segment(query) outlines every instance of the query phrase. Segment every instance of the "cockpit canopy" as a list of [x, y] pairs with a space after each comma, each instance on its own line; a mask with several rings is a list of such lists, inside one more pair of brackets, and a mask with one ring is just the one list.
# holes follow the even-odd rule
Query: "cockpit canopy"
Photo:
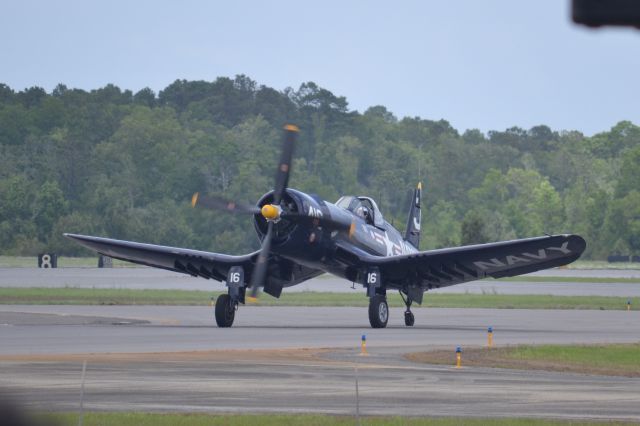
[[360, 217], [368, 223], [380, 228], [384, 228], [384, 219], [374, 200], [368, 197], [360, 196], [359, 197], [353, 196], [342, 196], [335, 204], [335, 205], [351, 212]]

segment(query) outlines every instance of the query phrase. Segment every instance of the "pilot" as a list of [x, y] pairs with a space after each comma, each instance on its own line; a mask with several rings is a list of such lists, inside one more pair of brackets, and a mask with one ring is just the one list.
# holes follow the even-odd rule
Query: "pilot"
[[356, 209], [355, 213], [356, 215], [365, 220], [366, 223], [371, 224], [372, 224], [372, 218], [370, 210], [366, 207], [364, 206], [360, 206]]

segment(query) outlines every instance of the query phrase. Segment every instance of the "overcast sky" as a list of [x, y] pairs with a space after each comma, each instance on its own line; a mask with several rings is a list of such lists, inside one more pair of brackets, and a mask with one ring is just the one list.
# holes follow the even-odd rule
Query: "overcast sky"
[[589, 135], [609, 128], [622, 119], [640, 123], [640, 30], [626, 29], [591, 30], [571, 23], [568, 0], [362, 1], [216, 1], [58, 1], [4, 0], [0, 20], [0, 81], [17, 90], [36, 85], [51, 91], [58, 83], [89, 90], [111, 83], [135, 91], [147, 86], [158, 92], [176, 79], [213, 80], [219, 76], [247, 75], [259, 83], [281, 90], [310, 80], [347, 99], [351, 108], [362, 112], [372, 105], [384, 105], [398, 117], [413, 116], [436, 120], [445, 119], [458, 129], [477, 128], [483, 131], [547, 124], [554, 129], [577, 129]]

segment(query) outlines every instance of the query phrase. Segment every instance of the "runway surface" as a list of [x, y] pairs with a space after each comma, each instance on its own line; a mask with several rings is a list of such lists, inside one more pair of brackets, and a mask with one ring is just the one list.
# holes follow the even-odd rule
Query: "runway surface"
[[[88, 268], [68, 268], [50, 269], [28, 268], [0, 268], [0, 287], [62, 287], [103, 288], [156, 289], [172, 289], [214, 291], [221, 291], [225, 289], [223, 283], [173, 272], [149, 268], [114, 268], [110, 269]], [[606, 278], [637, 278], [638, 283], [591, 283], [569, 282], [515, 282], [490, 280], [472, 282], [434, 290], [435, 293], [480, 294], [547, 294], [567, 296], [601, 296], [640, 297], [640, 270], [578, 270], [554, 269], [530, 274], [534, 276], [544, 276]], [[352, 283], [327, 275], [284, 289], [285, 292], [315, 291], [322, 292], [356, 292], [365, 295], [361, 284], [352, 289]]]
[[496, 343], [504, 344], [527, 343], [546, 343], [629, 342], [640, 341], [640, 311], [517, 310], [509, 309], [445, 309], [415, 308], [416, 327], [405, 328], [402, 308], [392, 308], [388, 328], [375, 330], [368, 326], [367, 308], [315, 307], [240, 307], [232, 329], [216, 328], [211, 307], [194, 306], [0, 306], [0, 335], [2, 342], [0, 354], [50, 354], [104, 352], [138, 352], [249, 349], [314, 348], [358, 347], [361, 334], [367, 334], [370, 344], [380, 347], [423, 346], [425, 350], [434, 347], [449, 347], [485, 344], [487, 326], [494, 326]]
[[[223, 330], [214, 326], [210, 307], [99, 306], [0, 306], [0, 387], [32, 408], [58, 410], [76, 410], [79, 405], [81, 362], [87, 360], [85, 410], [199, 411], [208, 412], [311, 412], [355, 414], [355, 368], [357, 364], [361, 413], [390, 415], [550, 417], [584, 419], [620, 419], [640, 421], [640, 379], [477, 368], [456, 368], [415, 364], [403, 359], [405, 353], [436, 348], [452, 348], [456, 346], [482, 346], [486, 341], [486, 326], [494, 326], [496, 344], [627, 342], [640, 342], [640, 311], [561, 311], [469, 309], [415, 309], [416, 328], [402, 326], [402, 309], [392, 309], [389, 329], [370, 330], [364, 308], [241, 307], [233, 328]], [[367, 335], [368, 357], [358, 356], [361, 333]]]
[[[84, 410], [180, 412], [228, 412], [255, 413], [266, 412], [356, 414], [355, 378], [358, 365], [359, 409], [361, 415], [511, 417], [540, 417], [638, 421], [640, 401], [637, 379], [614, 378], [540, 372], [506, 371], [478, 368], [457, 370], [451, 367], [390, 363], [384, 357], [373, 354], [366, 359], [353, 357], [348, 361], [331, 361], [310, 357], [306, 360], [294, 353], [288, 360], [279, 355], [259, 354], [260, 358], [219, 361], [213, 355], [210, 360], [181, 358], [165, 361], [146, 361], [140, 358], [121, 361], [89, 361], [86, 376]], [[3, 363], [3, 385], [32, 408], [78, 411], [81, 361], [72, 362], [30, 363]]]

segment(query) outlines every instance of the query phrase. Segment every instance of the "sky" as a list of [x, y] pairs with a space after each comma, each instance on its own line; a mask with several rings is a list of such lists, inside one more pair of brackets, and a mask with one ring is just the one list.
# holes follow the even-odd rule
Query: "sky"
[[640, 125], [640, 30], [623, 28], [591, 29], [571, 23], [569, 0], [465, 0], [431, 1], [324, 0], [216, 1], [113, 0], [107, 1], [65, 0], [50, 1], [4, 0], [0, 18], [0, 81], [18, 91], [36, 85], [50, 91], [59, 83], [91, 91], [110, 83], [135, 92], [147, 86], [158, 92], [177, 79], [212, 81], [221, 76], [244, 74], [261, 84], [281, 90], [311, 81], [348, 100], [350, 109], [363, 112], [370, 106], [383, 105], [399, 118], [407, 116], [433, 120], [446, 119], [457, 129], [503, 130], [515, 126], [527, 129], [543, 123], [555, 130], [578, 130], [588, 135], [610, 129], [615, 123], [626, 119]]

